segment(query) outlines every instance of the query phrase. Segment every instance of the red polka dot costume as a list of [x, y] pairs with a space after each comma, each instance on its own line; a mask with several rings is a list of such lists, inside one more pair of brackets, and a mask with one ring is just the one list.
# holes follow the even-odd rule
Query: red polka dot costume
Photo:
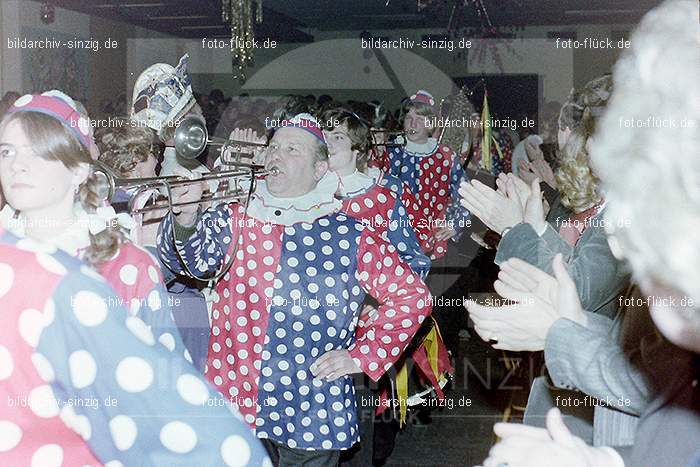
[[98, 271], [117, 292], [132, 316], [137, 316], [150, 326], [158, 342], [171, 351], [182, 355], [191, 363], [191, 358], [183, 343], [172, 316], [167, 292], [163, 284], [162, 274], [156, 258], [142, 248], [128, 242], [121, 246], [116, 257], [106, 262], [101, 264]]
[[[421, 254], [409, 223], [408, 229], [403, 228], [406, 223], [407, 215], [398, 193], [411, 193], [406, 186], [402, 188], [401, 183], [396, 177], [387, 176], [375, 169], [370, 168], [367, 174], [356, 173], [341, 178], [341, 191], [344, 212], [370, 226], [397, 248], [399, 254], [411, 267], [414, 271], [426, 277], [430, 268], [430, 260]], [[404, 356], [414, 359], [423, 378], [432, 384], [440, 398], [444, 398], [444, 394], [432, 368], [425, 343], [421, 343], [415, 346], [415, 350]], [[435, 338], [436, 344], [440, 349], [440, 358], [435, 361], [438, 374], [452, 374], [453, 370], [446, 349], [438, 332]], [[380, 395], [385, 402], [389, 392], [388, 388], [383, 388]], [[377, 412], [380, 413], [391, 404], [379, 405]], [[358, 324], [362, 328], [367, 324], [362, 321]]]
[[341, 187], [340, 192], [343, 212], [371, 227], [386, 240], [396, 248], [400, 256], [411, 268], [415, 272], [425, 279], [430, 269], [430, 260], [424, 255], [418, 242], [416, 232], [413, 227], [414, 223], [408, 214], [400, 196], [397, 192], [386, 186], [382, 181], [385, 175], [376, 169], [369, 169], [367, 174], [357, 172], [341, 178]]
[[[16, 237], [0, 229], [0, 299], [4, 323], [0, 331], [0, 465], [36, 467], [102, 465], [270, 465], [264, 450], [217, 392], [185, 361], [157, 344], [154, 336], [143, 321], [127, 313], [111, 289], [89, 268], [67, 254], [47, 245]], [[159, 364], [170, 361], [167, 371], [159, 371]]]
[[[100, 265], [100, 272], [119, 293], [121, 301], [120, 305], [130, 309], [131, 314], [140, 318], [151, 328], [159, 342], [170, 350], [184, 355], [191, 361], [174, 322], [159, 266], [156, 260], [148, 252], [128, 242], [121, 246], [116, 256]], [[89, 120], [78, 112], [76, 104], [71, 98], [60, 91], [52, 90], [39, 95], [23, 95], [8, 110], [8, 115], [27, 112], [41, 114], [52, 118], [57, 121], [90, 152], [92, 158], [96, 159], [99, 152], [90, 133]], [[95, 234], [103, 230], [108, 223], [124, 221], [108, 206], [98, 207], [95, 213], [86, 213], [78, 203], [75, 207], [75, 222], [47, 241], [73, 256], [82, 258], [91, 242], [89, 234]], [[0, 225], [17, 236], [24, 237], [25, 221], [20, 214], [7, 205], [0, 211]]]
[[[163, 283], [162, 273], [156, 258], [144, 249], [128, 241], [121, 245], [115, 257], [100, 264], [97, 272], [118, 292], [118, 305], [128, 309], [131, 316], [136, 316], [145, 322], [154, 334], [158, 342], [170, 351], [183, 355], [189, 362], [192, 362], [173, 319], [167, 292]], [[90, 242], [86, 225], [104, 221], [81, 211], [76, 222], [58, 236], [52, 239], [51, 243], [72, 255], [82, 258]], [[0, 224], [20, 237], [24, 236], [24, 221], [7, 205], [0, 214]]]
[[405, 147], [387, 148], [382, 169], [407, 184], [409, 188], [415, 195], [419, 206], [429, 225], [430, 236], [426, 242], [427, 249], [433, 259], [443, 257], [446, 252], [446, 240], [436, 240], [434, 236], [438, 229], [451, 225], [459, 234], [452, 238], [457, 241], [460, 232], [467, 224], [469, 213], [459, 203], [458, 188], [465, 175], [458, 156], [447, 146], [438, 144], [434, 138], [428, 138], [427, 142], [423, 144], [408, 142]]
[[[274, 198], [260, 181], [247, 215], [243, 206], [235, 204], [210, 209], [202, 215], [185, 242], [177, 241], [184, 262], [199, 273], [214, 272], [228, 256], [235, 255], [236, 261], [215, 288], [220, 298], [213, 306], [212, 336], [206, 376], [241, 410], [260, 438], [269, 438], [293, 448], [316, 450], [348, 449], [359, 440], [359, 433], [353, 379], [350, 375], [329, 382], [313, 378], [310, 367], [320, 356], [331, 350], [347, 349], [355, 363], [375, 381], [397, 360], [431, 308], [429, 291], [422, 281], [399, 256], [395, 248], [360, 222], [340, 212], [340, 202], [332, 197], [338, 187], [338, 178], [329, 172], [313, 191], [287, 204], [288, 199]], [[364, 328], [357, 328], [360, 307], [367, 293], [380, 303], [376, 320]], [[160, 241], [160, 254], [164, 263], [174, 270], [182, 270], [172, 241]], [[166, 219], [160, 229], [171, 238], [173, 226]]]
[[417, 199], [409, 187], [407, 183], [403, 182], [398, 178], [385, 172], [381, 172], [381, 176], [378, 183], [380, 186], [388, 188], [399, 196], [402, 204], [404, 206], [410, 222], [413, 228], [422, 251], [426, 254], [434, 250], [433, 246], [434, 240], [431, 235], [431, 229], [430, 224]]

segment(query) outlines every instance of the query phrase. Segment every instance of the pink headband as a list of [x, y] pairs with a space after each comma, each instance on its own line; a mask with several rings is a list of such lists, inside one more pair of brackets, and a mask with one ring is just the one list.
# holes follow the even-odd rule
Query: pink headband
[[45, 95], [35, 95], [27, 94], [17, 99], [7, 112], [8, 114], [22, 112], [35, 112], [47, 115], [59, 121], [67, 128], [73, 132], [74, 136], [93, 154], [97, 154], [97, 151], [90, 151], [95, 144], [89, 133], [90, 125], [88, 118], [84, 117], [67, 102], [57, 96]]
[[327, 145], [322, 129], [315, 118], [311, 115], [307, 113], [300, 113], [288, 120], [283, 120], [278, 127], [287, 127], [300, 128], [306, 130], [320, 140], [325, 145]]

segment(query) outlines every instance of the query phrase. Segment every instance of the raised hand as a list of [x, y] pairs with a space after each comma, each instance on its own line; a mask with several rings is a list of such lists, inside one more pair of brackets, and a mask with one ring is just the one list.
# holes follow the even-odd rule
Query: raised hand
[[541, 149], [539, 144], [531, 140], [527, 139], [525, 141], [525, 149], [529, 160], [532, 161], [540, 160], [544, 160], [544, 155]]
[[528, 263], [517, 258], [512, 258], [502, 264], [498, 279], [505, 286], [521, 292], [529, 292], [535, 294], [543, 301], [556, 308], [557, 315], [585, 325], [587, 318], [581, 304], [575, 284], [568, 273], [561, 254], [556, 254], [553, 260], [552, 265], [555, 277]]
[[531, 184], [534, 179], [538, 176], [533, 172], [531, 163], [527, 161], [521, 160], [518, 162], [519, 172], [519, 176], [526, 184]]
[[532, 182], [527, 183], [513, 173], [500, 173], [496, 181], [497, 187], [497, 191], [504, 196], [508, 196], [508, 188], [507, 190], [508, 183], [512, 184], [523, 203], [523, 210], [525, 206], [524, 202], [530, 194], [531, 189], [530, 186]]
[[546, 160], [542, 159], [538, 159], [533, 161], [530, 165], [533, 173], [539, 178], [553, 188], [556, 189], [557, 185], [556, 180], [554, 174], [550, 165]]

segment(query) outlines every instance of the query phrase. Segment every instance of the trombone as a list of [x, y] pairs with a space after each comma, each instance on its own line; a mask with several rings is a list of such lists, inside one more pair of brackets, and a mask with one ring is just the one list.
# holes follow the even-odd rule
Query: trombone
[[[186, 159], [194, 159], [200, 155], [208, 145], [220, 146], [223, 155], [226, 148], [232, 148], [237, 151], [231, 160], [221, 162], [232, 169], [203, 174], [200, 178], [192, 179], [182, 176], [168, 176], [133, 178], [121, 178], [100, 161], [95, 162], [94, 174], [97, 178], [99, 199], [110, 200], [118, 189], [134, 189], [138, 192], [150, 189], [163, 189], [168, 195], [163, 203], [158, 202], [135, 210], [130, 204], [129, 209], [133, 214], [203, 203], [239, 200], [247, 198], [251, 190], [240, 187], [241, 181], [248, 181], [252, 189], [257, 178], [280, 173], [276, 167], [266, 171], [263, 165], [241, 162], [241, 158], [244, 154], [240, 151], [246, 147], [267, 147], [267, 144], [232, 140], [221, 138], [210, 138], [203, 120], [196, 116], [188, 116], [181, 121], [176, 130], [174, 138], [176, 153]], [[188, 185], [207, 181], [234, 182], [235, 188], [226, 190], [223, 194], [210, 194], [197, 201], [172, 203], [169, 196], [171, 189]], [[245, 154], [250, 159], [254, 156]], [[133, 196], [131, 202], [137, 197]]]
[[[137, 192], [152, 189], [165, 188], [166, 193], [170, 193], [171, 189], [197, 183], [212, 181], [234, 181], [235, 188], [219, 195], [215, 193], [204, 196], [199, 200], [187, 202], [171, 203], [169, 196], [164, 196], [166, 202], [162, 203], [158, 200], [153, 204], [135, 210], [130, 204], [130, 212], [134, 214], [140, 214], [156, 210], [169, 209], [195, 204], [214, 202], [240, 200], [245, 199], [248, 195], [250, 190], [239, 186], [241, 181], [248, 181], [254, 185], [257, 178], [280, 173], [276, 167], [266, 171], [263, 165], [240, 163], [231, 164], [238, 168], [231, 170], [207, 173], [196, 179], [192, 179], [182, 176], [172, 176], [133, 178], [121, 178], [117, 176], [106, 166], [100, 161], [95, 162], [94, 176], [97, 177], [98, 193], [99, 198], [104, 201], [110, 200], [118, 189], [136, 189]], [[131, 201], [137, 198], [133, 196]]]

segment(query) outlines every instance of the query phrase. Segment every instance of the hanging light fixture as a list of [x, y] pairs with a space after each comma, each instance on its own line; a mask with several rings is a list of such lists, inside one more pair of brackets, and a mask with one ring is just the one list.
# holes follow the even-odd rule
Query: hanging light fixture
[[222, 0], [222, 20], [230, 24], [231, 32], [231, 54], [234, 76], [242, 82], [246, 80], [245, 69], [253, 63], [255, 36], [253, 24], [253, 18], [257, 24], [262, 23], [262, 0]]

